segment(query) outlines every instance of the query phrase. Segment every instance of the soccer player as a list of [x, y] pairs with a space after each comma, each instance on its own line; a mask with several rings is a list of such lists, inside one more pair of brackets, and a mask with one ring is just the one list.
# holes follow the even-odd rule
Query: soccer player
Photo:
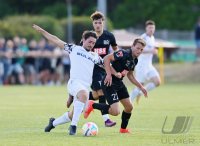
[[[145, 22], [146, 28], [146, 33], [142, 34], [141, 38], [143, 38], [144, 39], [146, 43], [146, 48], [145, 46], [144, 50], [138, 59], [138, 63], [135, 69], [135, 76], [138, 81], [142, 84], [144, 85], [146, 90], [149, 91], [160, 85], [160, 78], [158, 73], [154, 66], [152, 64], [153, 55], [156, 54], [157, 54], [157, 50], [155, 47], [155, 40], [154, 36], [155, 28], [155, 22], [151, 20], [149, 20]], [[131, 101], [135, 101], [134, 100], [136, 97], [136, 102], [138, 103], [142, 94], [142, 92], [137, 87], [133, 89], [131, 93]]]
[[[88, 99], [88, 89], [90, 86], [92, 82], [92, 76], [94, 65], [95, 64], [102, 65], [102, 59], [95, 53], [90, 51], [94, 46], [96, 42], [97, 36], [95, 32], [93, 31], [85, 31], [83, 34], [82, 38], [83, 42], [83, 46], [72, 45], [65, 42], [64, 42], [55, 36], [49, 33], [40, 27], [36, 25], [33, 25], [33, 28], [42, 34], [45, 38], [61, 48], [68, 52], [71, 62], [70, 78], [68, 82], [68, 90], [70, 94], [74, 96], [74, 107], [73, 111], [64, 113], [64, 114], [56, 119], [52, 118], [50, 118], [48, 126], [45, 128], [45, 132], [49, 132], [58, 125], [66, 123], [71, 121], [71, 124], [69, 128], [69, 133], [70, 135], [74, 135], [76, 134], [77, 124], [79, 120], [81, 114]], [[84, 77], [83, 75], [84, 72]]]
[[[84, 118], [87, 118], [93, 109], [96, 109], [102, 111], [102, 113], [106, 114], [110, 114], [114, 116], [116, 116], [120, 114], [120, 110], [119, 101], [120, 101], [124, 108], [121, 119], [122, 119], [120, 131], [120, 133], [127, 133], [131, 132], [127, 128], [128, 123], [131, 116], [131, 111], [132, 113], [133, 106], [129, 98], [129, 94], [127, 89], [122, 80], [126, 74], [131, 83], [135, 84], [143, 93], [146, 97], [147, 96], [147, 92], [143, 86], [135, 79], [133, 75], [133, 71], [138, 61], [137, 57], [142, 53], [144, 46], [145, 48], [145, 43], [143, 39], [139, 38], [138, 38], [136, 39], [135, 39], [131, 47], [131, 49], [125, 50], [119, 50], [115, 52], [104, 57], [104, 62], [106, 73], [106, 75], [102, 81], [102, 88], [108, 104], [102, 103], [95, 103], [91, 100], [89, 100], [88, 105], [84, 113]], [[117, 72], [115, 76], [111, 74], [111, 68], [110, 64], [111, 62], [112, 66], [116, 71]]]
[[[109, 55], [109, 47], [112, 46], [112, 48], [114, 51], [118, 50], [116, 40], [113, 34], [106, 30], [104, 30], [104, 19], [105, 21], [104, 15], [100, 12], [97, 11], [93, 13], [90, 18], [91, 18], [93, 22], [93, 26], [94, 30], [97, 34], [98, 38], [94, 47], [92, 50], [92, 51], [98, 53], [103, 59], [108, 53]], [[106, 100], [104, 96], [103, 92], [101, 88], [101, 82], [103, 78], [105, 75], [105, 70], [102, 68], [96, 65], [95, 65], [93, 73], [93, 78], [91, 88], [93, 91], [89, 93], [89, 99], [91, 100], [95, 100], [99, 99], [99, 103], [106, 103]], [[109, 118], [108, 114], [103, 114], [102, 112], [102, 114], [105, 124], [106, 127], [111, 127], [117, 124], [113, 121]], [[72, 101], [72, 97], [70, 95], [67, 102], [67, 107], [69, 107]]]

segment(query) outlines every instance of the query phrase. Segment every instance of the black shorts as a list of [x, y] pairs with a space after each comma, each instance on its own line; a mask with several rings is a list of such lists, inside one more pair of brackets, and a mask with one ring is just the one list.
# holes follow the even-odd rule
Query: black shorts
[[104, 78], [106, 73], [105, 72], [102, 68], [98, 67], [94, 67], [93, 73], [93, 77], [92, 82], [91, 89], [95, 91], [102, 89], [101, 86], [102, 79]]
[[114, 80], [113, 79], [112, 84], [113, 85], [109, 86], [104, 85], [103, 80], [102, 83], [102, 89], [106, 99], [109, 105], [113, 105], [111, 104], [118, 102], [123, 99], [129, 98], [129, 94], [127, 89], [123, 82], [122, 81], [122, 80]]

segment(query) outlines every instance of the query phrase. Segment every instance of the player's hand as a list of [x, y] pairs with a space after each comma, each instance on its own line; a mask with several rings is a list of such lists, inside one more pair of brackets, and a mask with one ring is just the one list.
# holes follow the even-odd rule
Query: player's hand
[[120, 72], [116, 72], [118, 73], [115, 73], [115, 76], [118, 78], [122, 78], [122, 74]]
[[146, 98], [148, 97], [147, 90], [143, 87], [140, 88], [140, 89], [143, 93]]
[[42, 32], [44, 30], [42, 28], [35, 24], [33, 24], [32, 27], [39, 32]]
[[106, 75], [106, 77], [104, 81], [104, 85], [109, 86], [113, 85], [112, 84], [112, 76], [110, 75]]
[[123, 74], [121, 75], [125, 77], [128, 73], [130, 71], [124, 70], [120, 73]]

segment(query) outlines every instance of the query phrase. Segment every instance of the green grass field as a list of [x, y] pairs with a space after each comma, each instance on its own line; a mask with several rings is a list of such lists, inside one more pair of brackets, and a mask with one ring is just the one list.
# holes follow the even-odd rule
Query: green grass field
[[[57, 127], [49, 133], [44, 133], [44, 128], [47, 124], [50, 116], [58, 117], [68, 109], [65, 107], [65, 103], [67, 96], [66, 86], [58, 87], [48, 87], [14, 86], [0, 87], [0, 146], [169, 146], [182, 146], [187, 145], [196, 146], [200, 146], [200, 84], [169, 84], [167, 85], [163, 85], [157, 89], [149, 93], [149, 98], [147, 99], [142, 98], [140, 104], [136, 105], [129, 123], [129, 128], [132, 130], [132, 134], [119, 134], [120, 120], [122, 116], [114, 117], [110, 117], [117, 122], [117, 126], [110, 128], [104, 127], [103, 120], [98, 111], [95, 111], [86, 121], [82, 116], [79, 123], [77, 136], [69, 136], [67, 132], [69, 124], [62, 125]], [[168, 116], [168, 120], [165, 127], [166, 131], [170, 131], [177, 116], [193, 116], [194, 118], [189, 131], [185, 134], [162, 134], [162, 127], [166, 116]], [[99, 126], [99, 134], [95, 137], [85, 137], [81, 135], [81, 126], [88, 121], [93, 121]]]

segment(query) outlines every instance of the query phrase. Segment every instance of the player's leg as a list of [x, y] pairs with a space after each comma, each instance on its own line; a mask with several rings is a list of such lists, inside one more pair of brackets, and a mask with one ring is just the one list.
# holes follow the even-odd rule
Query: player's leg
[[[90, 91], [89, 94], [89, 100], [98, 100], [99, 98], [98, 93], [95, 91]], [[74, 96], [73, 98], [73, 96], [69, 94], [66, 104], [67, 108], [70, 108], [71, 104], [72, 104]]]
[[[111, 127], [116, 125], [116, 122], [115, 122], [110, 119], [108, 114], [104, 114], [102, 111], [101, 113], [104, 120], [106, 128], [107, 127]], [[106, 99], [103, 93], [102, 89], [101, 89], [97, 91], [97, 93], [99, 97], [99, 103], [106, 103]]]
[[129, 123], [129, 119], [130, 119], [133, 108], [133, 106], [129, 98], [129, 94], [127, 89], [124, 84], [121, 89], [117, 92], [119, 99], [124, 108], [123, 113], [122, 111], [121, 121], [122, 119], [121, 124], [120, 133], [130, 133], [129, 129], [127, 129], [128, 123]]
[[[106, 104], [106, 100], [102, 90], [101, 88], [102, 88], [101, 86], [103, 78], [104, 73], [101, 73], [101, 71], [97, 72], [95, 71], [93, 75], [93, 81], [91, 87], [93, 91], [92, 93], [93, 97], [92, 97], [90, 93], [89, 100], [94, 100], [99, 99], [99, 103]], [[102, 111], [101, 113], [106, 127], [111, 127], [117, 124], [115, 123], [117, 122], [115, 122], [111, 120], [110, 119], [108, 114], [104, 114]]]
[[52, 117], [52, 118], [49, 119], [49, 123], [45, 128], [45, 132], [49, 132], [57, 126], [60, 125], [70, 122], [72, 118], [73, 112], [74, 111], [69, 112], [71, 111], [64, 113], [64, 114], [57, 118], [56, 119]]
[[77, 96], [77, 98], [74, 99], [74, 112], [72, 117], [72, 121], [69, 129], [69, 134], [71, 135], [75, 135], [76, 133], [76, 129], [78, 122], [80, 118], [80, 116], [88, 99], [88, 91], [86, 90], [80, 90], [77, 94], [76, 98]]
[[120, 114], [120, 110], [118, 97], [116, 91], [112, 88], [114, 87], [110, 86], [108, 87], [104, 87], [106, 88], [102, 90], [104, 90], [104, 94], [106, 95], [106, 99], [108, 102], [108, 104], [102, 103], [94, 103], [94, 102], [90, 100], [86, 109], [84, 112], [84, 118], [87, 118], [93, 109], [95, 109], [99, 110], [104, 114], [110, 114], [114, 116], [116, 116]]
[[68, 98], [66, 104], [67, 108], [70, 108], [71, 104], [72, 104], [73, 100], [74, 97], [72, 95], [68, 94]]
[[[144, 87], [146, 87], [144, 88], [148, 91], [150, 91], [154, 89], [159, 86], [161, 82], [159, 74], [156, 69], [152, 66], [147, 73], [146, 78], [147, 78], [147, 82]], [[140, 97], [137, 97], [136, 100], [137, 103], [139, 103], [140, 99]], [[143, 94], [140, 90], [140, 95], [144, 95]]]
[[129, 98], [126, 98], [119, 101], [122, 103], [122, 104], [124, 108], [123, 112], [122, 113], [121, 120], [122, 120], [121, 124], [120, 133], [128, 133], [130, 132], [128, 128], [127, 130], [127, 127], [129, 122], [130, 116], [131, 118], [131, 114], [133, 107], [133, 106]]
[[[144, 85], [144, 84], [146, 80], [146, 71], [144, 67], [139, 68], [139, 67], [136, 66], [135, 73], [135, 77], [137, 80], [139, 82]], [[132, 102], [133, 102], [136, 97], [139, 98], [141, 96], [141, 92], [139, 88], [138, 87], [134, 87], [136, 88], [133, 88], [130, 94], [130, 98]]]

